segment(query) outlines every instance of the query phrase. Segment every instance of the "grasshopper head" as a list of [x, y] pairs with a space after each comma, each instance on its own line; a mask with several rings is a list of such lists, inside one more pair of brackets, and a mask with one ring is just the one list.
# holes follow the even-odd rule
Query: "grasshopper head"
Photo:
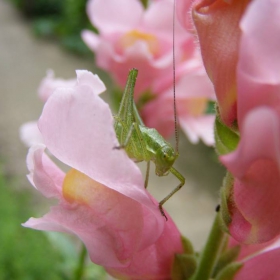
[[167, 143], [164, 146], [157, 150], [156, 155], [155, 161], [156, 171], [155, 170], [157, 176], [163, 176], [167, 175], [174, 162], [178, 156], [178, 154], [176, 154], [172, 146]]

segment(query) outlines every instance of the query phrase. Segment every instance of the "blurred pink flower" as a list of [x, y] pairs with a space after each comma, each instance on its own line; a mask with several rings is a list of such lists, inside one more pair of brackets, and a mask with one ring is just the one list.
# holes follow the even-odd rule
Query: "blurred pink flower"
[[[82, 36], [87, 45], [94, 51], [97, 65], [111, 73], [119, 85], [124, 86], [126, 81], [127, 73], [130, 68], [137, 68], [139, 72], [135, 90], [135, 96], [136, 102], [141, 94], [150, 93], [154, 96], [154, 101], [148, 102], [146, 108], [140, 112], [148, 126], [158, 129], [165, 136], [170, 136], [174, 131], [170, 126], [174, 127], [174, 112], [170, 110], [173, 103], [171, 95], [167, 98], [173, 87], [173, 0], [151, 1], [146, 11], [138, 0], [123, 0], [116, 2], [112, 0], [91, 0], [88, 4], [87, 12], [92, 23], [98, 29], [99, 35], [89, 31], [83, 31]], [[213, 144], [213, 116], [204, 116], [205, 112], [202, 108], [207, 107], [208, 100], [214, 98], [214, 92], [210, 85], [206, 86], [208, 78], [204, 70], [200, 54], [196, 47], [195, 40], [192, 30], [185, 31], [178, 22], [175, 12], [175, 45], [176, 81], [187, 80], [191, 85], [185, 84], [185, 87], [177, 86], [178, 95], [186, 94], [185, 101], [189, 104], [199, 104], [190, 112], [190, 106], [181, 106], [179, 117], [184, 131], [194, 144], [201, 138], [209, 145]], [[205, 80], [201, 86], [197, 86], [195, 91], [189, 92], [190, 88], [199, 80]], [[171, 125], [161, 125], [167, 122]], [[193, 2], [189, 0], [185, 4]], [[159, 104], [162, 110], [158, 108]]]
[[[138, 81], [136, 87], [136, 100], [143, 91], [153, 90], [153, 84], [160, 78], [166, 75], [172, 77], [173, 55], [173, 2], [169, 0], [156, 1], [152, 1], [146, 11], [139, 0], [123, 0], [119, 1], [109, 0], [90, 0], [87, 7], [88, 15], [92, 23], [99, 31], [98, 35], [90, 31], [83, 31], [82, 36], [87, 45], [95, 52], [97, 65], [111, 73], [119, 85], [124, 86], [126, 81], [128, 69], [135, 68], [139, 69]], [[184, 32], [180, 25], [176, 19], [175, 29], [176, 45], [175, 49], [176, 61], [181, 61], [183, 57], [190, 58], [195, 50], [194, 42], [192, 34]], [[182, 50], [182, 44], [188, 42], [188, 49]]]
[[[201, 139], [207, 145], [214, 145], [214, 134], [213, 129], [215, 117], [214, 114], [206, 114], [209, 100], [214, 99], [214, 92], [212, 84], [204, 72], [199, 69], [181, 77], [176, 86], [176, 94], [177, 114], [181, 129], [183, 130], [191, 142], [196, 144]], [[155, 127], [164, 137], [168, 137], [174, 133], [174, 124], [173, 91], [173, 87], [167, 89], [153, 101], [149, 102], [141, 111], [145, 124], [150, 127]]]
[[77, 71], [77, 84], [71, 88], [58, 88], [48, 99], [38, 123], [44, 143], [51, 154], [59, 160], [71, 168], [66, 174], [57, 167], [44, 152], [45, 146], [41, 144], [31, 147], [27, 159], [27, 163], [30, 173], [28, 177], [33, 186], [48, 198], [56, 198], [59, 202], [58, 206], [53, 206], [49, 212], [41, 218], [31, 218], [23, 225], [35, 229], [72, 233], [78, 236], [86, 246], [92, 261], [103, 266], [111, 273], [125, 278], [136, 279], [168, 279], [170, 275], [174, 254], [183, 252], [180, 234], [170, 217], [167, 223], [158, 209], [158, 205], [145, 190], [141, 172], [134, 162], [128, 158], [125, 151], [113, 149], [118, 143], [113, 126], [113, 119], [109, 106], [97, 95], [104, 89], [104, 85], [98, 77], [86, 71]]

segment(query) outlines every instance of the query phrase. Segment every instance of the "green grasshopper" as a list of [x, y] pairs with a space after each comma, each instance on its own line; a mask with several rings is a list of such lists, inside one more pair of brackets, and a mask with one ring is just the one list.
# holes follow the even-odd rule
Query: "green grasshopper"
[[[123, 148], [130, 158], [134, 159], [136, 162], [147, 161], [147, 167], [145, 183], [145, 188], [147, 187], [150, 167], [150, 161], [154, 162], [156, 168], [155, 172], [157, 176], [166, 176], [170, 172], [176, 176], [181, 183], [169, 194], [165, 198], [159, 202], [159, 209], [162, 215], [168, 220], [163, 210], [163, 204], [185, 184], [185, 178], [172, 166], [179, 155], [178, 148], [176, 150], [160, 135], [156, 129], [146, 127], [143, 122], [139, 114], [134, 101], [134, 89], [138, 72], [138, 69], [131, 69], [129, 73], [123, 96], [121, 102], [118, 114], [114, 116], [115, 121], [114, 126], [120, 146], [115, 148], [119, 149]], [[177, 135], [176, 123], [175, 121], [175, 130]]]

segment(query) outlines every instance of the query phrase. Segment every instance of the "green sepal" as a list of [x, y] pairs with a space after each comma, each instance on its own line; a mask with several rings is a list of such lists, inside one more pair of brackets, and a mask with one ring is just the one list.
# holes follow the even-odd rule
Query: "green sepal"
[[228, 232], [228, 225], [231, 223], [232, 219], [231, 220], [230, 206], [234, 204], [234, 202], [232, 198], [233, 192], [233, 187], [234, 179], [232, 175], [228, 172], [227, 173], [223, 181], [223, 185], [220, 191], [221, 206], [219, 211], [221, 219], [221, 225], [223, 229], [227, 232]]
[[190, 279], [190, 278], [194, 273], [197, 267], [197, 259], [195, 255], [191, 254], [176, 254], [175, 257], [172, 269], [172, 280], [185, 280]]
[[218, 260], [217, 264], [216, 265], [213, 273], [213, 277], [214, 277], [228, 265], [230, 264], [237, 259], [238, 256], [241, 248], [239, 247], [241, 246], [235, 246], [227, 250], [222, 254]]
[[237, 272], [242, 268], [243, 264], [239, 262], [235, 262], [228, 265], [222, 270], [220, 272], [215, 279], [216, 280], [233, 280]]
[[198, 258], [194, 251], [192, 243], [185, 237], [181, 235], [181, 239], [184, 253], [182, 254], [176, 254], [175, 257], [173, 264], [172, 271], [172, 280], [180, 280], [189, 279], [194, 273], [196, 269], [197, 265], [197, 260]]
[[229, 127], [224, 124], [223, 123], [220, 118], [218, 113], [217, 113], [215, 121], [214, 129], [215, 139], [215, 143], [216, 151], [219, 155], [223, 155], [231, 152], [235, 150], [238, 144], [239, 140], [239, 135], [238, 130], [232, 127]]
[[184, 254], [188, 254], [190, 255], [195, 254], [195, 251], [194, 251], [192, 243], [187, 238], [183, 236], [181, 236], [181, 239], [184, 251]]

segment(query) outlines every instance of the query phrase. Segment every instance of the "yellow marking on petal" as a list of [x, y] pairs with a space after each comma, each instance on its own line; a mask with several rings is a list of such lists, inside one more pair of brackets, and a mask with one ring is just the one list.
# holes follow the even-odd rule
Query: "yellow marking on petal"
[[191, 115], [195, 117], [197, 117], [203, 114], [204, 114], [205, 110], [207, 109], [208, 99], [204, 97], [199, 97], [201, 98], [193, 98], [189, 100], [188, 101], [186, 106], [187, 108], [187, 112]]
[[120, 41], [121, 45], [123, 48], [127, 48], [132, 46], [138, 41], [145, 41], [147, 44], [149, 50], [152, 54], [156, 54], [157, 53], [159, 48], [159, 44], [157, 39], [156, 36], [153, 35], [148, 33], [141, 32], [137, 30], [134, 30], [127, 32], [125, 35], [121, 37]]
[[62, 192], [64, 199], [70, 203], [77, 202], [77, 203], [89, 205], [93, 201], [98, 198], [101, 192], [103, 193], [107, 188], [103, 185], [97, 182], [86, 175], [72, 168], [66, 175], [63, 184]]

